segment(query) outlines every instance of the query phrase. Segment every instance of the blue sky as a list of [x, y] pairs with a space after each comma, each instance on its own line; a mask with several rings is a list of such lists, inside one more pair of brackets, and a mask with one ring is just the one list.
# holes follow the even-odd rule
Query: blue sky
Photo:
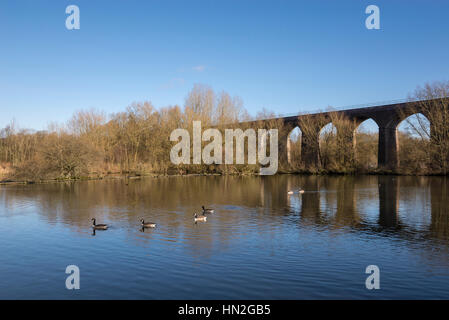
[[[292, 113], [325, 108], [329, 105], [340, 106], [404, 98], [419, 85], [429, 82], [449, 80], [449, 1], [357, 1], [263, 1], [259, 0], [169, 1], [31, 0], [1, 0], [0, 6], [0, 128], [14, 119], [22, 127], [44, 129], [50, 121], [65, 121], [76, 110], [94, 107], [110, 113], [124, 110], [131, 102], [149, 100], [157, 107], [184, 103], [185, 96], [195, 83], [207, 84], [218, 92], [222, 90], [241, 97], [251, 115], [264, 108], [280, 113]], [[65, 7], [75, 3], [80, 9], [81, 30], [65, 29]], [[365, 29], [365, 8], [372, 3], [380, 8], [381, 30]]]

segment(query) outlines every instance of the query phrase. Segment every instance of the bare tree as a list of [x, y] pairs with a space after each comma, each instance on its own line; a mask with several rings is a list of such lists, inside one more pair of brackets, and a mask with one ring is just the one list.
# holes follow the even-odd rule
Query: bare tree
[[[422, 141], [429, 141], [426, 145], [431, 156], [430, 165], [433, 172], [447, 175], [449, 167], [449, 82], [436, 82], [432, 84], [425, 84], [424, 87], [419, 87], [415, 90], [414, 94], [409, 97], [410, 101], [407, 113], [415, 115], [408, 118], [407, 123], [412, 133], [420, 137]], [[425, 116], [427, 120], [423, 117], [419, 115], [420, 113]]]
[[197, 120], [202, 121], [205, 125], [209, 125], [212, 118], [212, 114], [214, 110], [215, 98], [215, 94], [213, 90], [209, 87], [204, 85], [199, 84], [195, 84], [193, 88], [189, 93], [186, 99], [185, 104], [185, 111], [186, 115], [190, 121]]
[[[244, 107], [241, 99], [222, 91], [217, 97], [211, 88], [203, 85], [195, 85], [186, 98], [184, 108], [173, 106], [157, 109], [148, 101], [132, 103], [125, 111], [107, 116], [102, 112], [94, 109], [77, 111], [66, 124], [52, 123], [47, 131], [39, 132], [21, 129], [13, 122], [0, 131], [0, 170], [3, 178], [6, 173], [17, 179], [71, 179], [86, 176], [114, 173], [198, 173], [251, 174], [259, 171], [259, 165], [206, 165], [174, 166], [170, 161], [169, 155], [173, 142], [169, 140], [170, 134], [174, 129], [183, 128], [192, 132], [192, 121], [201, 120], [203, 129], [213, 125], [224, 133], [224, 129], [278, 129], [279, 137], [283, 139], [288, 136], [292, 128], [288, 126], [274, 113], [264, 109], [254, 118], [250, 117]], [[330, 109], [329, 113], [307, 115], [297, 118], [302, 135], [290, 147], [290, 153], [297, 162], [286, 166], [287, 161], [281, 161], [280, 172], [285, 171], [334, 172], [347, 173], [355, 170], [374, 171], [377, 157], [377, 133], [360, 133], [358, 147], [359, 158], [354, 159], [354, 134], [357, 123]], [[449, 83], [437, 83], [417, 89], [412, 97], [413, 101], [406, 115], [421, 113], [427, 118], [408, 119], [410, 131], [398, 136], [401, 142], [400, 159], [405, 173], [436, 173], [447, 174], [449, 167], [449, 99]], [[279, 156], [287, 158], [287, 141], [280, 142]], [[318, 163], [316, 168], [305, 168], [303, 164], [306, 158], [309, 163]], [[333, 124], [332, 131], [321, 130], [328, 122]]]

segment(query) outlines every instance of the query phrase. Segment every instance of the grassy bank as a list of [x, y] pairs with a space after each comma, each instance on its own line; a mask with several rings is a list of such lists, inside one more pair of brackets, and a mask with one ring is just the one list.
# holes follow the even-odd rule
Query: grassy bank
[[[201, 121], [203, 129], [213, 126], [222, 132], [229, 128], [248, 129], [250, 119], [254, 128], [277, 129], [280, 137], [286, 137], [289, 133], [282, 120], [258, 121], [256, 120], [277, 118], [275, 114], [266, 110], [251, 118], [244, 108], [241, 99], [222, 92], [217, 95], [210, 87], [196, 85], [187, 96], [184, 108], [176, 105], [157, 109], [149, 102], [133, 103], [125, 111], [109, 115], [97, 110], [77, 111], [67, 123], [50, 125], [44, 132], [18, 128], [14, 122], [0, 130], [0, 180], [37, 182], [42, 181], [61, 181], [85, 179], [99, 179], [112, 175], [177, 175], [200, 174], [239, 175], [258, 174], [258, 165], [173, 165], [170, 160], [170, 150], [179, 141], [170, 141], [171, 133], [177, 129], [185, 129], [193, 137], [193, 121]], [[449, 168], [449, 82], [430, 85], [417, 89], [412, 98], [424, 101], [432, 101], [431, 105], [423, 105], [409, 116], [399, 115], [408, 125], [406, 131], [398, 134], [400, 163], [398, 172], [385, 172], [377, 170], [378, 134], [361, 130], [360, 124], [335, 112], [328, 112], [328, 118], [302, 116], [297, 120], [302, 132], [290, 145], [290, 167], [280, 168], [279, 172], [311, 174], [387, 174], [423, 175], [448, 174]], [[311, 139], [308, 145], [319, 151], [320, 162], [316, 169], [303, 168], [301, 158], [301, 140], [316, 136], [317, 132], [320, 137]], [[417, 116], [423, 109], [426, 117]], [[203, 142], [203, 147], [209, 142]]]

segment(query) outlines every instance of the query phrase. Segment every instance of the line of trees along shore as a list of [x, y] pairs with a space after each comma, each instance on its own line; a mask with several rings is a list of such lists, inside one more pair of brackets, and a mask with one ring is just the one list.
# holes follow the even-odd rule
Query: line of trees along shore
[[[178, 174], [201, 173], [226, 174], [252, 174], [260, 172], [258, 165], [173, 165], [170, 161], [170, 150], [174, 143], [169, 138], [172, 131], [178, 128], [192, 129], [193, 120], [201, 120], [203, 128], [213, 125], [220, 129], [238, 126], [246, 130], [242, 122], [277, 117], [273, 112], [263, 110], [254, 117], [250, 117], [239, 97], [233, 97], [226, 92], [216, 93], [210, 87], [196, 84], [187, 96], [183, 107], [175, 105], [157, 109], [149, 101], [131, 104], [124, 112], [108, 115], [102, 111], [91, 109], [76, 112], [67, 123], [49, 125], [48, 130], [36, 132], [28, 129], [19, 129], [14, 122], [0, 130], [0, 180], [33, 181], [52, 179], [70, 179], [105, 176], [111, 174]], [[407, 130], [399, 133], [399, 153], [400, 163], [398, 174], [447, 174], [449, 166], [449, 107], [443, 98], [449, 97], [449, 82], [429, 84], [416, 89], [411, 99], [441, 99], [444, 108], [427, 105], [426, 119], [421, 115], [414, 115], [406, 118]], [[368, 131], [356, 130], [356, 149], [344, 138], [355, 130], [354, 124], [336, 113], [332, 117], [333, 127], [321, 129], [319, 144], [320, 160], [319, 167], [309, 171], [313, 173], [376, 173], [378, 134]], [[290, 163], [281, 167], [279, 172], [308, 172], [301, 162], [301, 135], [290, 146]], [[282, 122], [274, 120], [263, 125], [267, 128], [282, 128]], [[315, 130], [316, 123], [302, 126], [303, 130]], [[428, 126], [432, 121], [432, 133]]]

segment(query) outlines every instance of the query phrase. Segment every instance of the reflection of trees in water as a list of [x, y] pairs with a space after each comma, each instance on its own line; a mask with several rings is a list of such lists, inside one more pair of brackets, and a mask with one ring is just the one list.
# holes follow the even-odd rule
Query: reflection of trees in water
[[[128, 185], [122, 180], [87, 181], [71, 183], [61, 183], [26, 186], [7, 186], [0, 190], [0, 198], [6, 207], [13, 209], [19, 207], [21, 203], [32, 204], [46, 221], [52, 224], [63, 223], [84, 234], [88, 234], [92, 216], [100, 223], [106, 222], [128, 230], [128, 238], [145, 246], [153, 240], [178, 242], [181, 238], [194, 256], [212, 253], [216, 248], [225, 249], [230, 243], [246, 236], [241, 230], [247, 227], [249, 232], [275, 238], [285, 225], [284, 218], [293, 221], [292, 227], [315, 226], [333, 229], [355, 230], [395, 236], [408, 241], [449, 240], [449, 191], [447, 178], [432, 177], [360, 176], [316, 176], [279, 175], [270, 177], [235, 177], [231, 176], [147, 178], [130, 181]], [[193, 213], [200, 210], [202, 204], [217, 208], [218, 213], [212, 216], [205, 225], [193, 225]], [[139, 221], [141, 217], [158, 222], [156, 232], [139, 232]], [[417, 203], [426, 203], [431, 207], [411, 208], [401, 214], [401, 206], [413, 202], [415, 198]], [[378, 218], [374, 220], [366, 215], [366, 209], [379, 206]], [[301, 188], [307, 191], [301, 195], [287, 195], [287, 191]], [[423, 216], [413, 216], [407, 213], [413, 209]]]
[[338, 180], [337, 191], [337, 211], [335, 221], [337, 224], [342, 226], [351, 225], [351, 226], [359, 224], [361, 219], [358, 212], [356, 208], [356, 204], [355, 189], [354, 178], [351, 176], [345, 176]]
[[304, 182], [303, 188], [306, 192], [300, 196], [301, 198], [301, 209], [300, 216], [302, 224], [307, 224], [311, 225], [324, 223], [322, 214], [320, 206], [320, 187], [319, 182], [322, 180], [315, 176], [307, 176]]
[[449, 180], [445, 177], [439, 177], [436, 179], [432, 179], [430, 184], [431, 192], [431, 214], [430, 237], [445, 240], [449, 240]]
[[360, 218], [356, 208], [355, 178], [352, 176], [342, 176], [337, 178], [333, 177], [327, 177], [323, 179], [323, 186], [326, 192], [324, 194], [323, 199], [325, 202], [325, 206], [328, 217], [327, 221], [335, 228], [339, 228], [347, 226], [356, 226], [359, 222]]

